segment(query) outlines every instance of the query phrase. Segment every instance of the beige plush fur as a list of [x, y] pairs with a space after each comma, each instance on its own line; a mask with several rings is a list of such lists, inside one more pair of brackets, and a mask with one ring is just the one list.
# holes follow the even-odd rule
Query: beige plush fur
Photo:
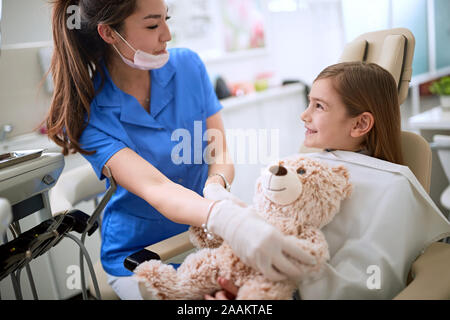
[[[299, 249], [310, 252], [317, 260], [317, 264], [313, 266], [294, 261], [301, 268], [303, 277], [318, 276], [324, 264], [329, 258], [328, 246], [325, 237], [320, 229], [331, 221], [340, 208], [341, 201], [350, 196], [352, 187], [349, 181], [348, 171], [342, 166], [332, 168], [325, 164], [299, 155], [294, 155], [280, 161], [278, 165], [285, 168], [291, 176], [295, 174], [301, 183], [301, 193], [288, 196], [296, 198], [293, 202], [286, 205], [277, 204], [267, 193], [267, 179], [267, 174], [257, 179], [253, 205], [260, 215], [285, 234], [297, 238]], [[205, 294], [212, 294], [221, 288], [217, 282], [218, 276], [230, 279], [240, 288], [237, 299], [251, 299], [255, 300], [274, 299], [291, 299], [297, 283], [289, 280], [274, 282], [265, 278], [262, 274], [241, 262], [227, 243], [218, 238], [212, 241], [207, 240], [202, 230], [196, 227], [190, 227], [191, 240], [200, 250], [188, 256], [177, 270], [157, 260], [146, 261], [136, 268], [135, 277], [144, 284], [149, 295], [158, 299], [203, 299]], [[278, 184], [283, 182], [283, 176], [271, 173]]]

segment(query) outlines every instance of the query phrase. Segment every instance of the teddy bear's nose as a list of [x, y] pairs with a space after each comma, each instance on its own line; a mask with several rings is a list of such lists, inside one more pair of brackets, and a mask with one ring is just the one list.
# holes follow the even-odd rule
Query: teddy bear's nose
[[275, 165], [275, 166], [270, 167], [269, 170], [273, 175], [278, 176], [286, 176], [288, 172], [287, 169], [282, 166]]

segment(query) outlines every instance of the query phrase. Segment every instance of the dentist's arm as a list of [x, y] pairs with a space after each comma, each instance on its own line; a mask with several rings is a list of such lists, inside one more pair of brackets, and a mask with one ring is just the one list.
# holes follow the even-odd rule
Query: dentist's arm
[[210, 177], [206, 180], [205, 186], [212, 183], [216, 183], [224, 187], [225, 187], [225, 183], [220, 176], [213, 174], [218, 173], [222, 173], [230, 184], [234, 181], [234, 168], [233, 161], [228, 153], [227, 144], [221, 113], [217, 112], [206, 120], [207, 135], [208, 143], [207, 152], [209, 167], [208, 173]]
[[[250, 208], [243, 208], [230, 200], [225, 200], [218, 202], [209, 213], [210, 204], [214, 201], [201, 197], [192, 191], [172, 182], [154, 167], [129, 148], [124, 148], [113, 155], [106, 164], [110, 169], [116, 182], [124, 188], [145, 200], [157, 210], [169, 219], [179, 223], [193, 225], [198, 227], [206, 223], [210, 231], [223, 238], [243, 261], [254, 267], [272, 280], [281, 280], [287, 277], [298, 278], [301, 274], [301, 270], [288, 260], [285, 254], [305, 263], [314, 263], [313, 257], [299, 249], [294, 241], [266, 222]], [[102, 170], [107, 174], [106, 169]]]
[[[146, 201], [158, 211], [174, 222], [196, 226], [200, 226], [206, 221], [208, 208], [212, 201], [203, 198], [195, 192], [173, 182], [165, 176], [156, 168], [132, 150], [128, 148], [124, 148], [115, 154], [107, 161], [106, 166], [110, 168], [116, 183]], [[102, 173], [107, 176], [105, 167]]]
[[213, 174], [218, 173], [222, 173], [230, 184], [233, 182], [235, 173], [233, 162], [228, 152], [225, 131], [221, 115], [221, 111], [206, 119], [208, 145], [207, 150], [208, 159], [207, 160], [209, 164], [209, 174], [210, 178], [206, 181], [205, 186], [212, 183], [217, 183], [224, 187], [226, 187], [221, 177]]
[[225, 189], [226, 185], [222, 177], [217, 174], [222, 174], [230, 185], [231, 185], [234, 179], [234, 165], [228, 150], [227, 145], [225, 131], [221, 115], [221, 111], [209, 117], [206, 122], [207, 128], [208, 150], [207, 155], [209, 156], [207, 160], [209, 164], [209, 177], [206, 182], [203, 190], [203, 194], [205, 198], [213, 200], [232, 200], [244, 207], [247, 205], [237, 197], [232, 194]]

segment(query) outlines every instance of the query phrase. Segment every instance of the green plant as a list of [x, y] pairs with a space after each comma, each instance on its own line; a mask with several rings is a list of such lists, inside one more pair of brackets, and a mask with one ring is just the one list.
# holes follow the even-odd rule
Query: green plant
[[441, 79], [434, 82], [432, 84], [430, 87], [430, 92], [434, 94], [443, 95], [450, 95], [450, 76], [448, 76], [441, 78]]

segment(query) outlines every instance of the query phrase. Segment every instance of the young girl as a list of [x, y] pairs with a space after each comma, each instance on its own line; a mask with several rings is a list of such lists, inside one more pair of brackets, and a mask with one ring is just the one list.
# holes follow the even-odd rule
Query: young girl
[[[234, 176], [234, 169], [227, 152], [224, 130], [220, 113], [221, 107], [210, 82], [204, 65], [196, 54], [186, 49], [165, 50], [171, 36], [167, 23], [169, 11], [163, 0], [55, 0], [52, 17], [54, 50], [51, 68], [55, 88], [47, 123], [49, 137], [62, 147], [65, 155], [71, 152], [80, 152], [90, 163], [100, 180], [109, 175], [108, 167], [118, 185], [118, 189], [105, 208], [101, 233], [101, 262], [111, 285], [121, 299], [142, 299], [137, 284], [131, 277], [132, 273], [124, 268], [124, 258], [148, 246], [186, 230], [188, 225], [203, 226], [226, 240], [240, 257], [273, 280], [299, 276], [299, 270], [286, 258], [287, 254], [307, 263], [312, 263], [312, 257], [296, 249], [296, 242], [282, 234], [249, 210], [236, 204], [228, 190]], [[207, 146], [206, 140], [198, 147], [195, 137], [197, 123], [201, 123], [202, 135], [208, 128], [222, 132], [222, 148], [215, 148], [214, 157], [222, 161], [207, 163], [202, 157]], [[192, 137], [191, 150], [183, 149], [183, 163], [173, 155], [179, 142], [171, 139], [177, 129], [187, 130]], [[72, 5], [79, 6], [81, 29], [69, 28], [69, 10]]]
[[[342, 203], [341, 210], [330, 224], [324, 227], [323, 231], [328, 242], [331, 258], [319, 279], [305, 279], [298, 284], [301, 299], [391, 299], [404, 288], [411, 263], [428, 244], [450, 235], [450, 225], [428, 196], [411, 172], [403, 163], [401, 145], [401, 121], [396, 82], [389, 72], [377, 65], [355, 62], [332, 65], [321, 72], [312, 85], [309, 106], [300, 117], [306, 126], [305, 147], [324, 149], [324, 152], [307, 155], [334, 165], [344, 165], [349, 169], [353, 190], [352, 197]], [[216, 293], [216, 299], [225, 299], [236, 295], [238, 289], [228, 279], [218, 279], [224, 290]]]

